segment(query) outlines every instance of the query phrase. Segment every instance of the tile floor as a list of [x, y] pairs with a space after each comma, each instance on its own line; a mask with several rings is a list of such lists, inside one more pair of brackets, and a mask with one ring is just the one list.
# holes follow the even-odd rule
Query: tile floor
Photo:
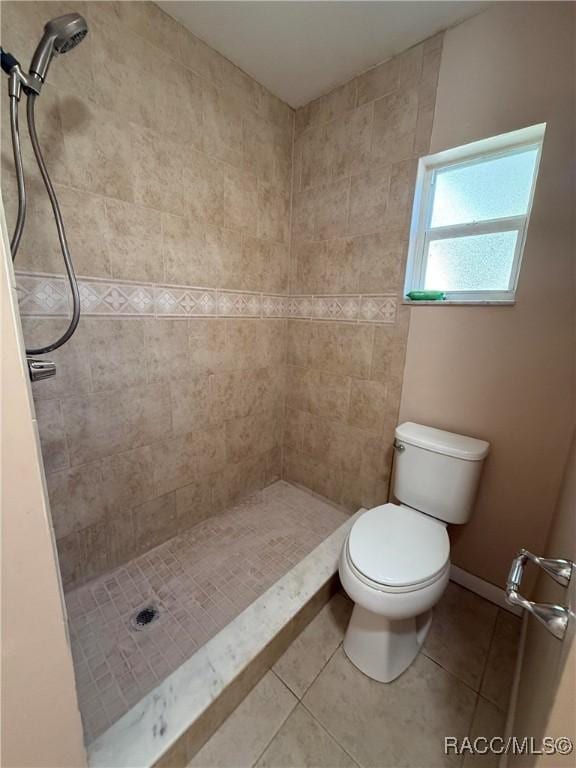
[[432, 768], [436, 766], [471, 766], [480, 761], [487, 768], [497, 765], [497, 759], [487, 755], [473, 759], [443, 755], [443, 736], [490, 736], [503, 734], [506, 707], [512, 681], [521, 620], [451, 582], [435, 613], [434, 622], [422, 654], [402, 676], [389, 685], [377, 684], [358, 671], [345, 656], [341, 643], [351, 610], [351, 603], [342, 593], [337, 594], [298, 638], [193, 759], [189, 768], [349, 768]]
[[[279, 482], [220, 514], [205, 521], [123, 566], [67, 594], [66, 599], [76, 678], [86, 743], [94, 739], [296, 564], [347, 519], [347, 515], [335, 506], [284, 482]], [[134, 613], [151, 603], [160, 609], [160, 619], [142, 631], [133, 630], [130, 621]]]

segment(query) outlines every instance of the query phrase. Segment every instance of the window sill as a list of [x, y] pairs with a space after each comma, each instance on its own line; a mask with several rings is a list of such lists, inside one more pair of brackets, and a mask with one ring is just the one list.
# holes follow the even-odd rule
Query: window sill
[[407, 299], [403, 299], [401, 304], [411, 306], [480, 306], [514, 306], [517, 302], [511, 299], [501, 300], [447, 300], [425, 301], [415, 301]]

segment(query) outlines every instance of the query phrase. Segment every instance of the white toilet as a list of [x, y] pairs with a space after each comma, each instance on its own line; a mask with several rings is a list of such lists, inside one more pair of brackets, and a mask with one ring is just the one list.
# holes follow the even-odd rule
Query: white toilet
[[343, 547], [339, 565], [340, 580], [355, 605], [344, 640], [344, 650], [353, 664], [369, 677], [381, 682], [389, 682], [401, 674], [416, 657], [430, 627], [433, 607], [442, 595], [449, 579], [450, 547], [446, 524], [464, 524], [470, 517], [484, 460], [489, 450], [488, 442], [408, 422], [396, 428], [393, 492], [400, 505], [388, 503], [366, 511], [354, 523]]

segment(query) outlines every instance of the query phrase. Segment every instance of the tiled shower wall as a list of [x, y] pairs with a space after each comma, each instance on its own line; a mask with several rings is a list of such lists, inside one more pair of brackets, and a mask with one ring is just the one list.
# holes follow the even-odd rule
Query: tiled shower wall
[[[363, 74], [296, 112], [291, 243], [291, 294], [330, 293], [335, 322], [289, 320], [288, 332], [287, 410], [284, 443], [284, 475], [354, 510], [387, 501], [394, 429], [397, 422], [408, 327], [408, 308], [401, 306], [403, 278], [418, 157], [428, 151], [434, 111], [442, 42], [441, 34]], [[364, 322], [375, 314], [380, 322], [374, 325]]]
[[[36, 108], [40, 137], [61, 204], [77, 273], [81, 276], [83, 319], [71, 342], [48, 356], [59, 364], [57, 378], [33, 386], [52, 512], [65, 585], [78, 584], [157, 544], [280, 475], [286, 319], [261, 315], [262, 293], [283, 295], [288, 292], [288, 253], [293, 111], [150, 3], [110, 2], [3, 2], [2, 7], [2, 45], [27, 63], [48, 19], [73, 10], [86, 15], [90, 33], [78, 48], [54, 61]], [[53, 223], [25, 137], [29, 201], [27, 228], [15, 266], [28, 274], [19, 278], [27, 346], [53, 340], [65, 328], [66, 292], [62, 281], [38, 274], [63, 272]], [[3, 93], [2, 185], [9, 230], [15, 218], [15, 186], [7, 123], [7, 99]]]
[[[156, 545], [282, 474], [352, 509], [386, 500], [393, 434], [398, 411], [408, 320], [400, 299], [417, 157], [428, 149], [442, 38], [435, 38], [366, 73], [297, 112], [295, 134], [293, 111], [150, 3], [112, 2], [70, 3], [3, 2], [2, 45], [27, 62], [47, 19], [75, 9], [87, 17], [91, 32], [78, 48], [54, 62], [37, 106], [39, 133], [62, 207], [81, 291], [83, 317], [74, 339], [49, 357], [58, 362], [58, 378], [33, 386], [53, 517], [65, 585], [74, 586]], [[29, 218], [17, 262], [24, 331], [28, 346], [52, 340], [65, 326], [69, 305], [51, 213], [27, 148]], [[15, 217], [15, 183], [4, 108], [2, 149], [3, 197], [10, 229]]]

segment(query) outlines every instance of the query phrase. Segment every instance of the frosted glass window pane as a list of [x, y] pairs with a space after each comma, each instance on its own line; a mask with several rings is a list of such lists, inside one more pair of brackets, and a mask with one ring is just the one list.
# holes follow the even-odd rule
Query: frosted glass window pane
[[528, 212], [530, 194], [538, 151], [534, 148], [464, 166], [441, 169], [436, 174], [431, 222], [432, 227], [452, 225], [497, 218], [524, 215]]
[[430, 241], [424, 287], [431, 290], [454, 291], [497, 290], [508, 290], [518, 232], [512, 231]]

